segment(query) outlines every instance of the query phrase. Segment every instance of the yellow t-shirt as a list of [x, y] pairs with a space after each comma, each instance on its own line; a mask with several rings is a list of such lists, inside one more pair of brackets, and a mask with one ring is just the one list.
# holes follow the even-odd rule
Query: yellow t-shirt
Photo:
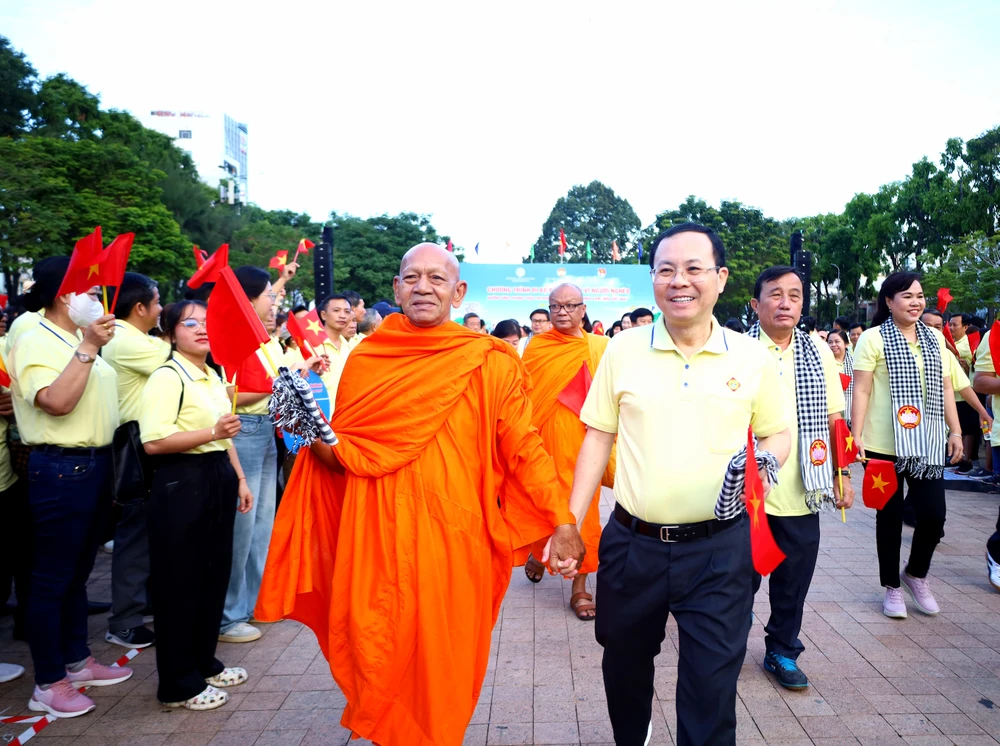
[[24, 312], [11, 324], [0, 346], [0, 350], [3, 354], [4, 362], [7, 363], [8, 356], [13, 347], [20, 338], [24, 334], [37, 326], [44, 317], [44, 308], [39, 312]]
[[143, 394], [147, 380], [153, 372], [167, 361], [171, 353], [170, 343], [142, 332], [124, 320], [116, 320], [116, 332], [114, 338], [102, 349], [101, 356], [114, 368], [118, 375], [118, 387], [121, 422], [137, 421], [143, 404]]
[[[888, 455], [895, 455], [894, 421], [896, 414], [893, 407], [889, 385], [889, 377], [880, 327], [873, 327], [863, 332], [858, 341], [854, 356], [854, 371], [873, 372], [873, 383], [864, 425], [861, 435], [862, 441], [866, 450]], [[951, 377], [951, 363], [948, 358], [953, 356], [947, 348], [943, 335], [935, 329], [930, 329], [939, 345], [943, 376]], [[924, 362], [919, 344], [908, 342], [909, 348], [915, 359], [920, 377], [923, 397], [927, 397], [927, 384], [924, 374]], [[855, 389], [855, 402], [858, 395]]]
[[324, 340], [322, 348], [317, 350], [318, 354], [328, 356], [330, 369], [321, 376], [323, 382], [329, 396], [332, 417], [335, 404], [337, 391], [347, 358], [356, 345], [342, 338], [339, 350], [329, 339]]
[[0, 417], [0, 492], [8, 490], [17, 480], [17, 476], [14, 473], [12, 466], [10, 452], [7, 443], [8, 422], [5, 417]]
[[[213, 369], [207, 367], [203, 372], [178, 352], [167, 363], [153, 372], [147, 381], [144, 398], [146, 403], [138, 417], [142, 443], [161, 440], [179, 432], [191, 432], [214, 427], [221, 416], [232, 410], [225, 385]], [[199, 454], [227, 450], [231, 445], [231, 439], [211, 441], [184, 453]]]
[[614, 490], [617, 501], [634, 516], [652, 523], [681, 524], [712, 519], [729, 461], [746, 442], [750, 424], [758, 437], [766, 437], [785, 430], [791, 420], [774, 361], [757, 341], [725, 329], [713, 320], [711, 335], [703, 348], [687, 359], [677, 348], [661, 319], [652, 325], [634, 328], [616, 335], [608, 344], [580, 416], [584, 424], [608, 433], [617, 433], [617, 468]]
[[[996, 374], [996, 370], [989, 346], [989, 339], [990, 331], [987, 331], [982, 337], [981, 342], [976, 352], [974, 366], [974, 372], [978, 373], [982, 372]], [[995, 444], [1000, 446], [1000, 417], [996, 416], [1000, 405], [1000, 396], [995, 395], [991, 397], [991, 407], [995, 416], [993, 428], [991, 432], [991, 445]]]
[[119, 414], [117, 375], [113, 368], [99, 356], [90, 364], [87, 385], [73, 412], [61, 417], [51, 416], [35, 406], [35, 398], [39, 391], [48, 387], [58, 378], [73, 359], [82, 338], [42, 319], [35, 327], [21, 336], [11, 351], [13, 404], [22, 442], [33, 445], [47, 444], [65, 447], [101, 447], [111, 444], [114, 432], [120, 423]]
[[[805, 487], [801, 473], [800, 447], [797, 426], [794, 357], [794, 343], [784, 350], [779, 347], [761, 329], [760, 342], [776, 361], [782, 389], [785, 395], [787, 411], [791, 413], [788, 423], [791, 435], [791, 449], [788, 459], [779, 472], [778, 483], [772, 490], [765, 501], [765, 509], [768, 515], [789, 516], [809, 515], [810, 511], [805, 502]], [[830, 348], [822, 340], [809, 336], [818, 349], [824, 368], [824, 376], [826, 385], [827, 415], [841, 413], [845, 410], [845, 399], [836, 360]], [[834, 449], [827, 432], [827, 467], [832, 471], [834, 467]]]

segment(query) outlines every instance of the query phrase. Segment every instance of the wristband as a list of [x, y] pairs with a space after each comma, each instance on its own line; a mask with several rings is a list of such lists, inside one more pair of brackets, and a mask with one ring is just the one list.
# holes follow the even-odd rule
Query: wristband
[[950, 438], [951, 437], [957, 437], [961, 438], [963, 437], [962, 433], [951, 433], [947, 436]]

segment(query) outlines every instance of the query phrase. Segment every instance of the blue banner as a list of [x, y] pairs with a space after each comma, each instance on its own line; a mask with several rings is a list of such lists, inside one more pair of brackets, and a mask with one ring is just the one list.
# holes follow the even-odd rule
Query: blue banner
[[466, 313], [476, 313], [491, 327], [503, 319], [516, 319], [521, 325], [530, 325], [529, 315], [534, 309], [547, 308], [549, 292], [560, 283], [572, 283], [582, 288], [590, 322], [602, 321], [606, 330], [625, 313], [642, 306], [656, 311], [648, 265], [552, 264], [533, 264], [511, 265], [462, 263], [461, 278], [468, 283], [468, 292], [456, 315], [459, 322]]
[[[330, 414], [330, 396], [320, 376], [316, 372], [309, 370], [305, 380], [309, 383], [314, 399], [322, 412], [329, 420]], [[282, 430], [282, 436], [289, 453], [296, 454], [304, 443], [302, 438]]]

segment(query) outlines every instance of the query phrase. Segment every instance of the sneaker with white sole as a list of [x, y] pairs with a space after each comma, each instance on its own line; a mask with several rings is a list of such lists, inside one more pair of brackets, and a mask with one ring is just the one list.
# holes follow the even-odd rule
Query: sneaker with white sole
[[49, 688], [44, 690], [37, 686], [34, 689], [33, 695], [28, 705], [29, 709], [36, 712], [45, 712], [56, 718], [74, 718], [88, 713], [96, 709], [96, 704], [88, 697], [82, 694], [67, 678], [53, 684]]
[[907, 618], [907, 612], [902, 592], [900, 588], [886, 587], [883, 605], [883, 613], [886, 617], [899, 619], [903, 619]]
[[928, 615], [936, 615], [940, 612], [940, 608], [930, 591], [929, 582], [926, 578], [914, 578], [904, 571], [900, 575], [900, 579], [903, 587], [909, 592], [918, 608], [922, 612]]
[[95, 686], [109, 686], [121, 683], [132, 677], [133, 673], [132, 669], [126, 667], [108, 666], [100, 663], [91, 656], [86, 661], [84, 667], [75, 672], [67, 670], [67, 680], [77, 688]]
[[24, 674], [25, 670], [22, 666], [16, 664], [0, 663], [0, 683], [4, 683], [15, 680]]
[[986, 556], [988, 568], [988, 575], [990, 583], [996, 590], [1000, 591], [1000, 564], [992, 558], [987, 550]]
[[262, 636], [262, 632], [258, 629], [245, 622], [239, 622], [221, 633], [218, 638], [220, 642], [243, 643], [253, 642]]
[[155, 634], [150, 630], [144, 626], [139, 626], [117, 632], [108, 631], [105, 636], [107, 642], [125, 647], [131, 649], [143, 649], [155, 644]]

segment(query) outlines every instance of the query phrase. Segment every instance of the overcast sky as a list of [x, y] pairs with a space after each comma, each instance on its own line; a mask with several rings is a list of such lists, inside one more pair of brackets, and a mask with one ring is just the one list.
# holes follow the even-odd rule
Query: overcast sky
[[411, 2], [339, 1], [247, 3], [181, 0], [153, 3], [118, 0], [7, 0], [0, 5], [0, 30], [45, 75], [66, 71], [114, 108], [225, 111], [247, 123], [250, 198], [265, 208], [302, 210], [321, 220], [332, 210], [362, 216], [410, 211], [432, 214], [435, 227], [469, 249], [481, 242], [480, 261], [517, 261], [534, 241], [555, 201], [574, 185], [599, 179], [631, 202], [644, 225], [693, 194], [710, 201], [737, 199], [778, 218], [839, 211], [853, 195], [905, 176], [922, 155], [937, 159], [948, 137], [971, 138], [1000, 123], [1000, 1], [969, 2], [631, 2]]

